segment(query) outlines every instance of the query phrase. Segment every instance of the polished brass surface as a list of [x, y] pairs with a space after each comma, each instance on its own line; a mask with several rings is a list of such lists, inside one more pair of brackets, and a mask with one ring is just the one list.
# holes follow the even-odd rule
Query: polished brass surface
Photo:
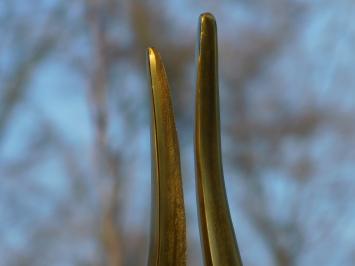
[[169, 89], [167, 78], [164, 67], [159, 54], [154, 48], [148, 48], [148, 66], [152, 95], [152, 110], [151, 139], [152, 161], [152, 202], [151, 225], [151, 237], [148, 266], [181, 266], [186, 265], [186, 227], [184, 205], [178, 141]]
[[[205, 266], [241, 266], [242, 263], [229, 211], [223, 174], [221, 151], [218, 77], [217, 30], [214, 16], [208, 13], [200, 15], [197, 65], [197, 79], [195, 137], [195, 160], [200, 232]], [[152, 123], [151, 127], [152, 161], [152, 203], [151, 226], [151, 238], [148, 265], [155, 266], [186, 265], [186, 227], [183, 194], [178, 142], [168, 83], [164, 67], [158, 52], [152, 48], [148, 48], [148, 65], [152, 94]]]
[[216, 23], [213, 15], [207, 13], [200, 16], [197, 55], [197, 82], [196, 105], [195, 132], [195, 152], [197, 196], [199, 212], [200, 233], [205, 265], [222, 266], [238, 266], [242, 264], [229, 211], [224, 182], [222, 165], [220, 135], [219, 95], [218, 88], [218, 64], [217, 41], [217, 32]]

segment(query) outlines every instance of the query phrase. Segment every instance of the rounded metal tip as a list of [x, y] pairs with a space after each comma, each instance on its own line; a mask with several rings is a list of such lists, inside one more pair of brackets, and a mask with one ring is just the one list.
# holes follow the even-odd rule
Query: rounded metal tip
[[209, 12], [204, 12], [206, 13], [202, 13], [200, 16], [200, 20], [211, 20], [215, 21], [216, 20], [213, 14]]
[[199, 21], [201, 29], [211, 26], [215, 26], [216, 24], [216, 20], [213, 14], [206, 12], [207, 13], [202, 13], [199, 18]]
[[208, 46], [214, 45], [216, 41], [217, 31], [217, 26], [215, 18], [211, 13], [204, 13], [200, 15], [199, 24], [199, 36], [200, 40], [197, 44], [199, 49], [201, 49], [201, 46], [207, 45]]

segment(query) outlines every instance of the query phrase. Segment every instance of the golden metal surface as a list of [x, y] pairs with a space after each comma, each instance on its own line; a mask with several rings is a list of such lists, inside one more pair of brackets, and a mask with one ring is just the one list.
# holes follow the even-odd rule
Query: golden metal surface
[[198, 50], [198, 57], [196, 105], [195, 136], [195, 148], [196, 180], [197, 188], [200, 225], [200, 233], [204, 257], [205, 265], [222, 266], [238, 266], [242, 264], [229, 211], [224, 182], [222, 165], [220, 135], [219, 95], [218, 88], [218, 71], [217, 32], [216, 23], [213, 15], [207, 13], [200, 16]]
[[178, 141], [168, 83], [164, 67], [159, 54], [154, 48], [148, 48], [148, 65], [152, 94], [152, 120], [151, 131], [152, 167], [152, 202], [151, 225], [151, 238], [148, 265], [153, 266], [181, 266], [186, 265], [186, 226], [181, 173]]

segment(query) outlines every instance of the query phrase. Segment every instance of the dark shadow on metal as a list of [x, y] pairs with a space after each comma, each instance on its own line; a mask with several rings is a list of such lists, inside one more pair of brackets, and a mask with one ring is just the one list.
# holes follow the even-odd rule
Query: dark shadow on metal
[[197, 80], [195, 130], [195, 160], [196, 174], [197, 196], [199, 215], [200, 235], [204, 258], [205, 265], [222, 266], [237, 266], [242, 265], [242, 263], [230, 215], [225, 188], [223, 173], [221, 153], [220, 126], [218, 79], [218, 61], [217, 30], [215, 18], [210, 13], [200, 15], [197, 54]]

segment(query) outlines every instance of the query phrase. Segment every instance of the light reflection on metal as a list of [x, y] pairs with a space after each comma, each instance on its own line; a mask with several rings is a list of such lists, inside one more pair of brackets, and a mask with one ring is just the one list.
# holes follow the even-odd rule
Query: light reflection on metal
[[159, 54], [154, 48], [148, 48], [148, 66], [152, 92], [152, 112], [151, 135], [152, 165], [152, 202], [151, 225], [151, 238], [148, 265], [155, 266], [175, 266], [186, 265], [186, 226], [184, 206], [178, 142], [173, 112], [168, 83], [164, 67]]
[[[198, 49], [195, 133], [195, 150], [197, 197], [201, 242], [205, 265], [212, 266], [241, 266], [242, 264], [230, 216], [224, 183], [221, 154], [219, 110], [218, 81], [217, 31], [214, 16], [207, 13], [200, 16]], [[168, 83], [164, 67], [158, 52], [152, 48], [148, 48], [148, 69], [152, 93], [152, 117], [151, 132], [152, 166], [152, 201], [151, 224], [151, 237], [148, 266], [175, 266], [186, 265], [186, 226], [178, 142]]]

